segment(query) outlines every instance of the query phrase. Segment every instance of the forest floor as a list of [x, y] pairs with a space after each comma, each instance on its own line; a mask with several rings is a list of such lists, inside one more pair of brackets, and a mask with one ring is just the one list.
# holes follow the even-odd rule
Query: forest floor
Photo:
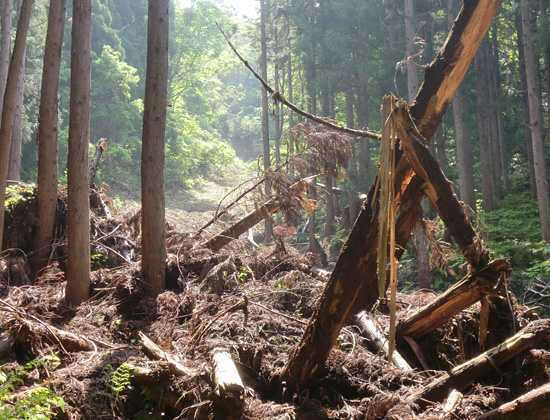
[[[330, 273], [319, 269], [317, 256], [297, 251], [289, 242], [292, 230], [279, 230], [277, 240], [270, 246], [255, 248], [238, 240], [217, 253], [200, 246], [209, 234], [197, 235], [197, 229], [213, 215], [226, 186], [204, 183], [203, 189], [184, 194], [170, 193], [167, 198], [169, 212], [167, 290], [155, 299], [146, 296], [139, 268], [139, 214], [131, 202], [124, 201], [127, 212], [108, 216], [101, 205], [94, 207], [91, 232], [92, 262], [92, 298], [76, 309], [64, 301], [65, 226], [60, 224], [52, 262], [31, 285], [28, 276], [28, 245], [23, 234], [0, 259], [1, 294], [0, 307], [0, 355], [3, 375], [12, 388], [0, 384], [0, 414], [19, 405], [29, 413], [37, 405], [29, 402], [34, 391], [45, 388], [64, 400], [63, 411], [43, 393], [41, 402], [49, 401], [49, 410], [61, 419], [401, 419], [472, 419], [550, 380], [550, 346], [547, 339], [467, 388], [452, 406], [439, 401], [420, 407], [406, 398], [447, 371], [482, 352], [477, 342], [481, 306], [476, 304], [418, 342], [430, 370], [421, 369], [413, 351], [403, 345], [400, 349], [415, 369], [408, 372], [387, 362], [352, 321], [344, 327], [323, 370], [317, 376], [312, 387], [284, 402], [277, 386], [279, 372], [289, 358], [314, 310]], [[214, 355], [222, 351], [229, 353], [242, 379], [243, 389], [222, 390], [216, 382]], [[29, 223], [36, 218], [33, 199], [23, 200], [9, 213], [10, 232], [26, 232]], [[398, 296], [398, 317], [403, 317], [435, 298], [432, 292], [421, 291]], [[369, 315], [387, 331], [390, 316], [384, 301]], [[531, 308], [517, 310], [518, 328], [537, 318]], [[60, 189], [58, 205], [62, 213], [66, 208], [65, 191]], [[161, 349], [161, 356], [153, 354], [148, 338]], [[229, 219], [213, 226], [211, 234], [228, 224]]]

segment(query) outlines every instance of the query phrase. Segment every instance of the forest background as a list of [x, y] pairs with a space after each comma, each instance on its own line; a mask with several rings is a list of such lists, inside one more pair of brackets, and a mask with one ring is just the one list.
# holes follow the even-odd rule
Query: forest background
[[[531, 27], [537, 91], [543, 148], [549, 148], [550, 24], [546, 1], [504, 1], [496, 19], [432, 143], [433, 152], [462, 200], [478, 212], [495, 256], [510, 258], [515, 280], [511, 285], [519, 297], [550, 281], [550, 262], [543, 257], [550, 253], [548, 244], [542, 241], [541, 221], [536, 179], [532, 132], [534, 112], [529, 109], [521, 12], [527, 10]], [[312, 113], [333, 118], [346, 126], [380, 131], [380, 102], [389, 91], [408, 100], [407, 64], [412, 60], [419, 70], [433, 59], [449, 31], [449, 17], [455, 17], [460, 2], [415, 1], [411, 16], [414, 37], [407, 36], [403, 1], [264, 1], [268, 82], [293, 102]], [[202, 180], [230, 176], [229, 167], [252, 174], [263, 171], [261, 92], [258, 82], [234, 55], [216, 25], [216, 21], [250, 62], [259, 69], [262, 56], [260, 18], [239, 20], [223, 1], [200, 1], [185, 3], [171, 2], [170, 57], [166, 144], [166, 187], [168, 196], [184, 189], [200, 189]], [[107, 138], [108, 148], [95, 182], [109, 184], [113, 196], [122, 198], [139, 195], [142, 115], [146, 59], [147, 2], [143, 0], [93, 0], [91, 150], [99, 138]], [[21, 136], [21, 159], [12, 160], [9, 178], [35, 184], [37, 172], [36, 131], [48, 6], [45, 0], [36, 0], [26, 50], [24, 94], [22, 101], [21, 128], [13, 131]], [[347, 194], [337, 195], [340, 211], [333, 216], [326, 210], [332, 195], [319, 194], [316, 219], [305, 216], [298, 223], [296, 242], [306, 242], [305, 223], [315, 219], [313, 234], [337, 252], [346, 236], [356, 211]], [[354, 196], [368, 191], [377, 170], [379, 147], [377, 140], [354, 139], [352, 160], [333, 181]], [[290, 129], [303, 119], [270, 100], [269, 109], [270, 162], [275, 165], [300, 151]], [[59, 96], [60, 112], [59, 151], [60, 182], [65, 184], [69, 103], [71, 19], [67, 19]], [[416, 287], [418, 276], [427, 263], [417, 263], [413, 241], [401, 263], [401, 285], [405, 288]], [[450, 258], [448, 270], [441, 273], [435, 266], [427, 273], [429, 284], [440, 291], [454, 280], [446, 278], [463, 264], [460, 254]], [[434, 219], [436, 214], [426, 206], [426, 217]]]

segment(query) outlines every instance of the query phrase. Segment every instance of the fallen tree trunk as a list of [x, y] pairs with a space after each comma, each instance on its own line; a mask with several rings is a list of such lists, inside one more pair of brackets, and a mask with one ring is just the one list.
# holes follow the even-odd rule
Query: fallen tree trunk
[[500, 273], [508, 268], [508, 263], [502, 259], [492, 261], [481, 270], [465, 277], [431, 302], [418, 310], [404, 320], [399, 323], [397, 327], [397, 335], [404, 336], [409, 336], [417, 339], [435, 330], [453, 316], [459, 313], [479, 300], [483, 297], [492, 293], [499, 282]]
[[[375, 199], [377, 187], [375, 182], [352, 230], [343, 248], [330, 278], [326, 285], [317, 307], [300, 341], [280, 374], [280, 391], [287, 400], [308, 386], [312, 378], [323, 366], [344, 323], [354, 307], [371, 308], [378, 296], [376, 269], [378, 226], [377, 220], [378, 204]], [[420, 133], [428, 140], [433, 136], [448, 106], [491, 22], [500, 4], [498, 0], [479, 0], [465, 3], [444, 46], [432, 63], [426, 68], [424, 82], [410, 111]], [[402, 223], [396, 226], [397, 243], [401, 245], [407, 241], [415, 221], [402, 212], [413, 210], [417, 207], [423, 194], [422, 183], [416, 180], [406, 159], [398, 152], [395, 181], [396, 202], [400, 202], [400, 216]]]
[[426, 406], [430, 402], [438, 402], [444, 400], [447, 396], [450, 389], [455, 389], [461, 391], [478, 379], [481, 378], [494, 370], [498, 372], [498, 367], [533, 345], [538, 341], [550, 334], [550, 319], [537, 320], [533, 322], [503, 343], [456, 367], [445, 373], [437, 379], [433, 380], [425, 387], [407, 398], [407, 402], [418, 404], [421, 408]]
[[[376, 351], [381, 352], [387, 357], [389, 354], [389, 349], [388, 340], [384, 335], [379, 326], [371, 319], [369, 317], [367, 313], [363, 311], [355, 317], [355, 323], [369, 340]], [[405, 371], [413, 371], [410, 366], [397, 350], [393, 350], [392, 363], [398, 368]]]
[[219, 250], [229, 243], [276, 211], [281, 207], [280, 203], [274, 199], [271, 199], [228, 228], [213, 237], [202, 244], [201, 247], [208, 248], [216, 251]]
[[475, 418], [475, 420], [526, 420], [545, 419], [550, 418], [550, 383], [547, 383], [509, 402], [504, 404], [497, 408]]

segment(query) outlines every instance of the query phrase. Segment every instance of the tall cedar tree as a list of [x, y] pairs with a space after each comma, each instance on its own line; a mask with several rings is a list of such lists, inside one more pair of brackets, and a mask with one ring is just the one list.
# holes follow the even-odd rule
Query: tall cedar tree
[[148, 287], [148, 295], [155, 296], [165, 288], [166, 260], [165, 201], [164, 169], [165, 153], [166, 102], [167, 96], [168, 64], [169, 18], [169, 0], [149, 0], [148, 7], [148, 32], [146, 84], [145, 91], [142, 141], [142, 160], [141, 175], [142, 197], [142, 272]]
[[[264, 171], [266, 174], [271, 165], [269, 137], [268, 99], [266, 90], [262, 88], [262, 128], [263, 150], [263, 157]], [[267, 47], [266, 26], [267, 16], [269, 5], [266, 4], [266, 0], [260, 0], [261, 50], [261, 71], [263, 80], [267, 80]], [[273, 226], [271, 217], [267, 217], [265, 220], [265, 243], [269, 243], [271, 241], [273, 234]], [[271, 193], [271, 183], [266, 178], [265, 187], [265, 194], [269, 197]]]
[[[26, 58], [26, 47], [23, 53], [22, 65], [20, 69], [19, 74], [13, 123], [12, 135], [7, 179], [11, 181], [20, 181], [21, 163], [22, 135], [23, 100], [24, 92], [24, 81]], [[19, 18], [22, 8], [22, 2], [18, 2], [18, 10], [17, 15]]]
[[33, 276], [47, 264], [53, 237], [58, 185], [58, 96], [59, 80], [67, 4], [67, 0], [50, 0], [47, 35], [46, 36], [38, 124], [37, 136], [38, 150], [38, 166], [37, 189], [38, 216], [39, 222], [34, 242]]
[[539, 100], [537, 100], [539, 87], [537, 81], [537, 68], [535, 62], [535, 55], [533, 44], [533, 37], [530, 18], [529, 2], [526, 0], [521, 0], [521, 16], [523, 32], [523, 43], [525, 58], [525, 64], [528, 99], [530, 119], [529, 124], [531, 133], [535, 173], [539, 209], [542, 234], [542, 239], [550, 244], [550, 195], [548, 187], [548, 177], [546, 169], [545, 156], [543, 140], [543, 126], [542, 113]]
[[90, 133], [91, 103], [91, 44], [92, 22], [92, 0], [73, 0], [72, 37], [71, 57], [70, 108], [67, 175], [68, 191], [68, 235], [67, 258], [67, 277], [66, 296], [70, 303], [78, 305], [89, 298], [90, 290], [90, 248], [89, 244], [90, 228], [88, 174], [88, 152]]
[[[10, 149], [13, 130], [13, 123], [17, 98], [17, 93], [19, 76], [23, 61], [26, 41], [34, 0], [23, 0], [14, 47], [9, 69], [4, 97], [4, 107], [2, 113], [2, 119], [0, 131], [0, 201], [3, 210], [5, 200], [9, 159]], [[4, 210], [0, 211], [0, 250], [2, 247], [3, 234], [4, 226]]]

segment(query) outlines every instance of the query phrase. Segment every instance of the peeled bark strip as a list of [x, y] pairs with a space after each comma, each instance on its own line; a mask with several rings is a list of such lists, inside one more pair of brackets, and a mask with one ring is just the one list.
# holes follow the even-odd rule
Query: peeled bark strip
[[[387, 358], [389, 351], [388, 340], [384, 335], [379, 326], [370, 318], [366, 312], [363, 311], [355, 317], [355, 323], [369, 340], [377, 352], [382, 351]], [[397, 350], [393, 350], [392, 363], [399, 369], [407, 371], [412, 371], [412, 369], [405, 359], [400, 354]]]
[[209, 248], [216, 251], [219, 250], [232, 241], [263, 220], [271, 214], [277, 211], [280, 207], [280, 203], [273, 199], [268, 201], [233, 225], [223, 231], [202, 244], [201, 247]]
[[418, 310], [406, 319], [400, 322], [397, 327], [397, 334], [401, 336], [410, 336], [416, 339], [421, 337], [435, 330], [453, 316], [459, 313], [479, 300], [483, 297], [493, 292], [499, 281], [499, 274], [508, 268], [506, 260], [500, 259], [491, 262], [483, 269], [465, 277], [431, 302]]
[[[378, 232], [377, 214], [378, 204], [373, 201], [377, 187], [373, 185], [368, 198], [342, 250], [335, 267], [320, 299], [320, 303], [310, 321], [299, 344], [294, 350], [281, 373], [281, 390], [285, 388], [283, 398], [291, 398], [294, 392], [299, 392], [308, 386], [312, 378], [323, 366], [344, 323], [349, 316], [353, 306], [360, 305], [364, 308], [371, 308], [378, 296], [375, 267], [377, 254], [376, 243]], [[433, 62], [426, 68], [424, 82], [410, 110], [421, 136], [429, 140], [435, 132], [445, 112], [500, 4], [498, 0], [478, 0], [465, 3], [445, 44]], [[422, 183], [416, 182], [409, 164], [398, 155], [399, 162], [396, 169], [396, 191], [402, 212], [422, 197]], [[413, 226], [406, 223], [399, 226], [399, 218], [396, 227], [397, 242], [401, 244], [399, 238], [407, 240]], [[408, 213], [401, 218], [406, 221]]]
[[494, 370], [498, 371], [498, 367], [533, 345], [539, 340], [547, 336], [550, 332], [550, 320], [548, 319], [534, 321], [515, 335], [499, 345], [460, 365], [452, 369], [436, 379], [419, 391], [407, 398], [408, 402], [415, 403], [424, 408], [428, 402], [438, 402], [444, 400], [448, 394], [450, 389], [454, 389], [461, 391], [478, 379], [481, 378]]
[[550, 418], [550, 383], [547, 383], [511, 401], [504, 404], [497, 408], [475, 418], [475, 420], [529, 420]]
[[241, 394], [244, 390], [244, 386], [236, 367], [229, 353], [216, 348], [213, 355], [213, 359], [215, 371], [215, 379], [218, 389], [236, 394]]

